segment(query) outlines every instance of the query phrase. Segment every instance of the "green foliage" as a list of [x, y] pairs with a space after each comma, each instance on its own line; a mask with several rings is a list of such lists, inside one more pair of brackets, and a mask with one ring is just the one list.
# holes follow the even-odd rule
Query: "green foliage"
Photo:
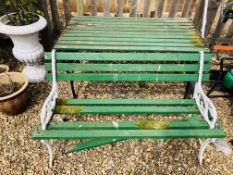
[[13, 15], [7, 15], [10, 22], [9, 24], [12, 25], [19, 26], [31, 24], [37, 21], [38, 20], [38, 16], [35, 14], [42, 15], [43, 15], [43, 11], [42, 13], [38, 8], [38, 0], [5, 0], [5, 4], [6, 8], [10, 8], [15, 14]]

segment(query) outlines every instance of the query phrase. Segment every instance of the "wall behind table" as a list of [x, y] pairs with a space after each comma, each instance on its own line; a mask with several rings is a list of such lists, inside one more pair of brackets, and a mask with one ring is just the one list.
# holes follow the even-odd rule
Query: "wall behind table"
[[[91, 6], [91, 0], [83, 0], [84, 6], [84, 12], [90, 12]], [[111, 2], [110, 12], [114, 13], [115, 11], [116, 13], [117, 4], [117, 0], [110, 0]], [[124, 0], [124, 13], [128, 13], [129, 11], [131, 0]], [[103, 0], [97, 0], [97, 11], [99, 12], [103, 12]], [[140, 13], [144, 12], [143, 11], [144, 0], [138, 0], [138, 12]], [[179, 0], [177, 7], [177, 11], [181, 12], [183, 8], [184, 2], [186, 0]], [[171, 3], [168, 2], [170, 1], [165, 1], [164, 11], [168, 13], [171, 6]], [[72, 11], [76, 11], [76, 0], [70, 0], [71, 8]], [[152, 12], [155, 8], [158, 0], [151, 0], [150, 10], [151, 8]], [[63, 5], [62, 1], [64, 0], [58, 0], [58, 4], [59, 10], [63, 10]], [[192, 12], [195, 8], [195, 4], [197, 0], [193, 0]]]

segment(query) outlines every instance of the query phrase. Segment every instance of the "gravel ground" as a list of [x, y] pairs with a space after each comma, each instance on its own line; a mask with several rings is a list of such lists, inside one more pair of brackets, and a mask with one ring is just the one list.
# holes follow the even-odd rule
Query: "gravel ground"
[[[49, 82], [42, 82], [44, 83], [30, 85], [28, 89], [31, 98], [29, 106], [25, 113], [15, 116], [7, 116], [0, 113], [0, 174], [4, 175], [33, 174], [37, 175], [64, 174], [90, 175], [95, 174], [105, 174], [109, 175], [114, 174], [136, 174], [141, 175], [145, 174], [152, 175], [156, 174], [160, 175], [173, 174], [177, 175], [186, 174], [194, 175], [198, 174], [203, 175], [233, 175], [233, 156], [226, 157], [221, 153], [217, 152], [213, 146], [209, 146], [205, 154], [204, 164], [203, 168], [198, 165], [197, 156], [199, 148], [198, 140], [194, 139], [184, 140], [148, 140], [126, 141], [100, 147], [72, 154], [63, 155], [61, 151], [64, 146], [72, 143], [68, 141], [58, 141], [54, 142], [54, 151], [56, 155], [53, 168], [48, 168], [48, 156], [47, 151], [43, 145], [38, 141], [31, 140], [31, 132], [36, 129], [39, 121], [39, 115], [42, 104], [49, 92], [51, 87]], [[181, 98], [184, 90], [184, 84], [166, 86], [163, 84], [159, 85], [151, 83], [142, 84], [132, 83], [84, 83], [76, 83], [77, 90], [80, 98], [91, 98], [96, 97], [101, 98], [109, 98], [113, 97], [118, 98], [147, 98], [156, 98], [177, 97]], [[227, 135], [227, 140], [233, 139], [233, 113], [232, 100], [224, 98], [215, 98], [213, 101], [217, 108], [219, 116], [219, 120]], [[135, 116], [130, 115], [116, 116], [85, 116], [78, 117], [78, 120], [92, 121], [93, 120], [134, 120]], [[71, 97], [71, 95], [68, 83], [59, 83], [60, 96], [67, 97]], [[71, 116], [70, 119], [77, 120], [77, 117]], [[220, 94], [220, 92], [215, 92], [215, 94]], [[137, 118], [144, 117], [139, 115]], [[159, 118], [162, 116], [155, 116]]]

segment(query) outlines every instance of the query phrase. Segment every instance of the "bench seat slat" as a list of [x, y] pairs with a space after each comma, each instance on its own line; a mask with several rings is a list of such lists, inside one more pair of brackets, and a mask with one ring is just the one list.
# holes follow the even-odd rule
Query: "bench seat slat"
[[[173, 27], [173, 26], [169, 28], [167, 27], [163, 27], [163, 26], [160, 28], [153, 28], [149, 26], [137, 27], [132, 28], [119, 26], [118, 28], [117, 26], [117, 31], [126, 32], [143, 32], [147, 31], [152, 32], [152, 31], [156, 32], [160, 32], [164, 31], [165, 33], [170, 32], [185, 32], [190, 33], [195, 31], [193, 27], [193, 29], [188, 28], [190, 29], [181, 28], [177, 27]], [[97, 25], [93, 26], [95, 27], [86, 27], [86, 28], [81, 25], [72, 25], [74, 26], [69, 26], [67, 27], [67, 31], [71, 30], [76, 31], [104, 31], [108, 30], [112, 31], [116, 31], [116, 27], [107, 26]]]
[[123, 46], [123, 47], [119, 45], [120, 46], [112, 45], [71, 45], [61, 44], [57, 44], [53, 47], [57, 50], [67, 50], [71, 51], [78, 50], [84, 50], [89, 51], [87, 50], [98, 51], [104, 51], [108, 50], [115, 51], [159, 51], [184, 52], [194, 52], [205, 51], [209, 51], [205, 48], [201, 47], [179, 47], [173, 46], [175, 47], [155, 46], [157, 47], [153, 46]]
[[[190, 34], [191, 35], [181, 35], [183, 34], [173, 35], [172, 33], [170, 34], [153, 34], [147, 33], [149, 34], [137, 33], [122, 33], [124, 32], [118, 33], [114, 33], [94, 32], [90, 32], [86, 31], [88, 32], [70, 32], [64, 33], [63, 37], [76, 37], [76, 39], [77, 41], [79, 37], [88, 37], [105, 38], [136, 38], [141, 39], [139, 38], [145, 39], [143, 38], [154, 39], [186, 39], [190, 41], [190, 42], [194, 40], [199, 38], [197, 35], [197, 37]], [[145, 51], [147, 51], [146, 49]]]
[[174, 30], [178, 30], [176, 31], [182, 30], [186, 32], [190, 32], [191, 35], [192, 31], [194, 33], [196, 33], [196, 31], [193, 25], [185, 24], [179, 26], [179, 27], [175, 24], [170, 23], [164, 24], [163, 23], [159, 24], [149, 24], [149, 23], [142, 26], [142, 28], [139, 28], [140, 25], [136, 24], [137, 23], [131, 24], [129, 24], [125, 23], [126, 26], [122, 27], [122, 24], [118, 23], [110, 23], [112, 24], [104, 23], [98, 23], [88, 24], [85, 22], [80, 23], [76, 22], [73, 22], [72, 25], [68, 26], [69, 27], [65, 30], [75, 30], [82, 29], [88, 31], [96, 28], [97, 30], [100, 29], [113, 30], [117, 31], [118, 28], [120, 30], [118, 31], [130, 32], [130, 30], [126, 30], [132, 28], [132, 34], [135, 30], [135, 32], [139, 32], [141, 29], [145, 29], [146, 30], [151, 31], [151, 29], [155, 29], [155, 33], [157, 31], [161, 31], [161, 29], [165, 29], [165, 33], [167, 31], [169, 32], [170, 30], [168, 29]]
[[203, 46], [203, 44], [194, 46], [194, 43], [191, 42], [187, 43], [168, 43], [170, 42], [164, 43], [148, 43], [134, 42], [128, 41], [130, 42], [118, 42], [106, 41], [108, 42], [100, 41], [81, 41], [78, 40], [74, 41], [58, 41], [58, 45], [91, 45], [112, 45], [120, 46], [118, 45], [125, 46], [154, 46], [154, 47], [158, 46], [162, 46], [173, 47], [173, 46], [180, 47], [193, 47], [191, 46], [198, 47]]
[[135, 105], [136, 106], [130, 105], [92, 105], [94, 106], [86, 105], [64, 105], [62, 106], [56, 106], [54, 110], [54, 113], [59, 114], [106, 114], [199, 114], [199, 111], [197, 107], [193, 105], [194, 106], [181, 106], [183, 105], [177, 106], [145, 106], [139, 105], [141, 106]]
[[56, 104], [59, 105], [196, 105], [196, 103], [194, 99], [57, 99]]
[[165, 40], [164, 39], [154, 38], [131, 38], [130, 40], [127, 38], [102, 38], [104, 37], [99, 38], [95, 37], [77, 37], [79, 38], [67, 37], [63, 36], [59, 41], [80, 41], [103, 42], [133, 42], [148, 43], [188, 43], [188, 44], [192, 43], [196, 43], [197, 41], [198, 40], [193, 40], [191, 41], [187, 39], [175, 39], [169, 38]]
[[66, 153], [71, 153], [83, 150], [85, 150], [99, 146], [100, 146], [113, 143], [116, 142], [127, 140], [128, 139], [97, 139], [97, 140], [95, 139], [93, 140], [91, 140], [79, 143], [79, 144], [73, 146], [73, 148], [70, 148], [72, 149], [66, 151]]
[[[137, 29], [156, 29], [154, 30], [163, 29], [179, 29], [188, 30], [192, 31], [195, 30], [194, 26], [190, 25], [184, 25], [186, 26], [181, 25], [181, 26], [174, 25], [170, 25], [168, 26], [164, 25], [148, 24], [150, 23], [141, 25], [135, 24], [129, 24], [127, 23], [122, 26], [120, 23], [96, 23], [95, 25], [94, 23], [94, 27], [99, 28], [115, 28], [130, 29], [128, 28]], [[69, 29], [80, 27], [92, 27], [87, 25], [89, 24], [82, 23], [78, 23], [77, 21], [73, 21], [69, 23], [71, 24], [66, 28]]]
[[84, 130], [79, 130], [81, 131], [73, 130], [44, 130], [34, 131], [32, 135], [33, 140], [34, 139], [41, 140], [56, 139], [69, 140], [90, 139], [110, 138], [115, 139], [176, 139], [181, 138], [179, 139], [186, 138], [224, 138], [225, 135], [223, 130], [221, 129], [185, 129], [187, 130], [181, 129], [175, 129], [173, 130]]
[[[118, 126], [119, 127], [114, 126], [112, 122], [63, 122], [61, 123], [52, 123], [48, 126], [48, 130], [113, 130], [117, 129], [122, 130], [137, 130], [142, 129], [134, 122], [117, 122]], [[178, 121], [173, 120], [175, 121], [167, 121], [167, 125], [170, 127], [166, 129], [208, 129], [209, 127], [207, 123], [203, 121]]]
[[[143, 32], [144, 31], [137, 31], [133, 32], [121, 30], [116, 30], [118, 31], [111, 31], [107, 32], [107, 34], [115, 36], [113, 35], [119, 36], [117, 35], [123, 34], [127, 36], [131, 35], [134, 36], [147, 36], [147, 35], [154, 36], [158, 36], [156, 35], [163, 36], [169, 35], [184, 36], [190, 36], [194, 37], [191, 32], [183, 31], [176, 32], [174, 31], [160, 31], [156, 32], [151, 30], [152, 31], [148, 30]], [[77, 29], [73, 29], [71, 30], [66, 30], [66, 34], [90, 34], [89, 32], [91, 32], [91, 34], [102, 34], [106, 34], [106, 31], [102, 30], [96, 30], [94, 29], [90, 30], [90, 29], [88, 30], [84, 29], [86, 30]], [[145, 33], [146, 31], [146, 34]]]
[[[151, 81], [156, 82], [184, 82], [197, 81], [198, 77], [198, 74], [119, 74], [121, 73], [116, 74], [104, 73], [106, 74], [88, 73], [69, 74], [67, 73], [58, 73], [57, 76], [57, 80], [60, 81], [130, 81], [147, 82]], [[204, 74], [203, 77], [203, 81], [208, 81], [209, 79], [209, 74]], [[46, 78], [48, 79], [46, 80], [52, 80], [52, 74], [48, 73]]]
[[[57, 63], [56, 66], [57, 71], [63, 70], [70, 71], [74, 71], [93, 72], [97, 71], [112, 72], [119, 72], [117, 71], [124, 72], [198, 72], [199, 66], [198, 64], [148, 64], [81, 64], [61, 63]], [[210, 64], [205, 64], [204, 67], [204, 71], [207, 72], [210, 70]], [[45, 63], [46, 70], [51, 70], [52, 68], [51, 63], [47, 63], [46, 65]]]
[[[57, 52], [56, 55], [56, 60], [67, 60], [65, 61], [72, 60], [83, 60], [104, 61], [199, 61], [200, 57], [199, 53], [194, 52], [194, 53], [143, 53], [95, 53], [75, 52]], [[206, 54], [205, 52], [205, 61], [211, 61], [212, 57], [211, 53], [207, 52]], [[51, 53], [46, 51], [45, 55], [45, 59], [47, 60], [51, 60]]]

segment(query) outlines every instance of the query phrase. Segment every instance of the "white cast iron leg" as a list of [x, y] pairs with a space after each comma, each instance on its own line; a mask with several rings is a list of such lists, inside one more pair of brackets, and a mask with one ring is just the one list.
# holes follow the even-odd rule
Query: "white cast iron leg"
[[203, 156], [206, 149], [209, 144], [213, 142], [213, 140], [211, 139], [207, 139], [203, 141], [200, 140], [200, 145], [201, 143], [200, 148], [198, 156], [198, 160], [201, 167], [202, 166], [203, 160]]
[[217, 139], [206, 139], [205, 141], [201, 141], [200, 139], [200, 144], [201, 144], [198, 157], [199, 162], [202, 167], [203, 155], [205, 150], [209, 144], [214, 143], [212, 144], [216, 147], [217, 151], [220, 151], [226, 155], [224, 156], [230, 156], [232, 152], [232, 150], [228, 144], [228, 142], [223, 139], [219, 139], [215, 138]]
[[[55, 50], [52, 50], [52, 76], [53, 82], [52, 89], [49, 95], [46, 99], [41, 110], [41, 116], [40, 114], [41, 123], [42, 127], [41, 125], [42, 130], [46, 130], [47, 128], [48, 123], [51, 121], [53, 114], [53, 109], [55, 108], [56, 104], [56, 100], [58, 96], [58, 91], [56, 79], [56, 57]], [[46, 146], [48, 151], [49, 157], [49, 167], [52, 167], [53, 161], [53, 160], [52, 141], [46, 140], [42, 140], [41, 142]]]
[[53, 163], [53, 155], [52, 146], [52, 142], [47, 140], [42, 140], [41, 142], [47, 147], [49, 156], [49, 167], [52, 167]]

